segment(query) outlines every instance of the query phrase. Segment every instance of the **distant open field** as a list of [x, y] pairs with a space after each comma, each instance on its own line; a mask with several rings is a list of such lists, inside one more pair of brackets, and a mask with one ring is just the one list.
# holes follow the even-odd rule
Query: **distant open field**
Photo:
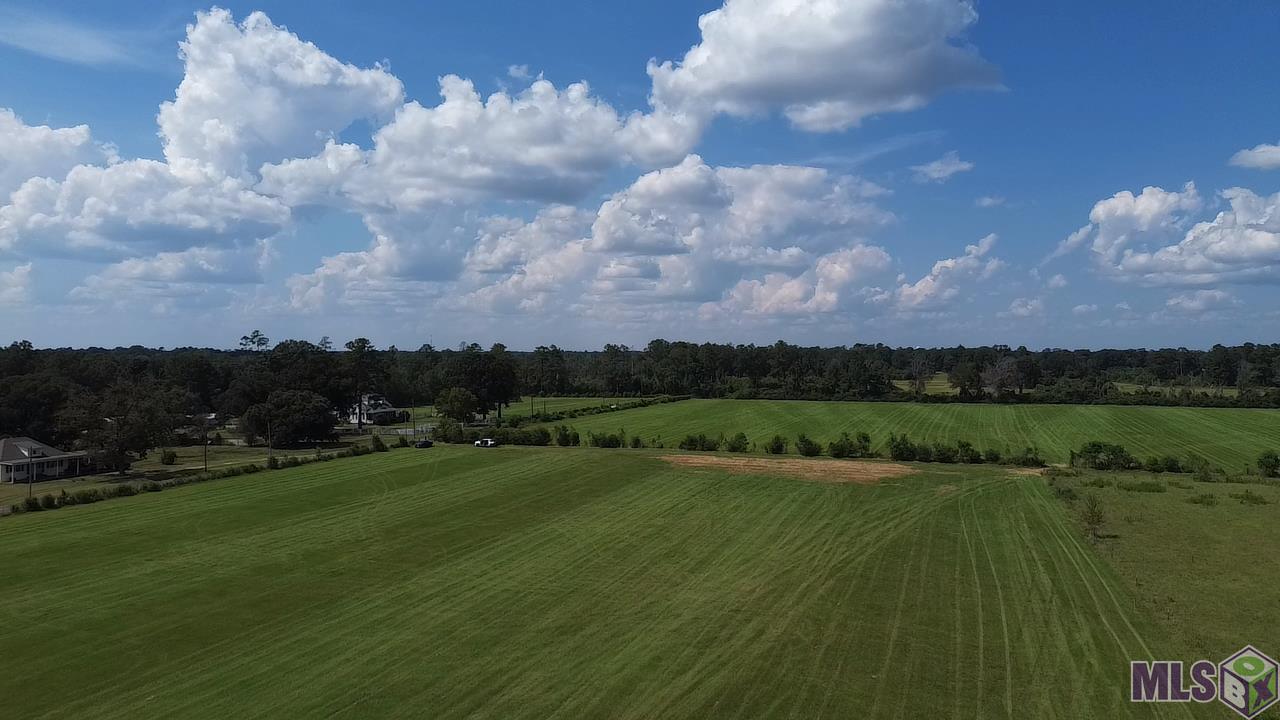
[[624, 431], [648, 440], [659, 438], [670, 448], [688, 433], [728, 434], [743, 432], [760, 445], [777, 432], [792, 440], [801, 432], [826, 443], [843, 431], [871, 433], [874, 444], [882, 448], [890, 433], [906, 433], [915, 440], [952, 442], [965, 439], [980, 448], [993, 447], [1004, 450], [1038, 447], [1050, 462], [1066, 462], [1071, 450], [1092, 439], [1121, 443], [1137, 456], [1172, 454], [1184, 458], [1192, 452], [1234, 472], [1252, 464], [1264, 449], [1280, 449], [1280, 413], [1275, 410], [1109, 406], [874, 403], [742, 400], [691, 400], [575, 419], [567, 422], [582, 433]]
[[[845, 461], [865, 472], [850, 484], [736, 473], [731, 468], [674, 466], [657, 451], [440, 447], [341, 460], [0, 521], [1, 658], [18, 672], [0, 673], [5, 716], [51, 718], [228, 717], [636, 718], [1195, 717], [1202, 708], [1130, 704], [1124, 700], [1130, 658], [1181, 657], [1188, 650], [1176, 624], [1161, 623], [1145, 597], [1092, 546], [1044, 480], [993, 467], [913, 466], [875, 483], [874, 465]], [[1249, 624], [1260, 609], [1226, 602], [1210, 587], [1178, 589], [1179, 610], [1216, 613], [1215, 622], [1266, 648], [1280, 640], [1274, 623]], [[1209, 543], [1196, 548], [1196, 564], [1249, 590], [1271, 566], [1231, 566], [1231, 548]], [[1134, 497], [1148, 519], [1164, 512], [1171, 495]], [[1274, 505], [1250, 507], [1240, 538], [1276, 513]], [[1278, 538], [1273, 533], [1254, 536], [1252, 550], [1274, 554]], [[1147, 519], [1120, 527], [1118, 543], [1146, 533]], [[1211, 524], [1234, 522], [1239, 513], [1187, 515]], [[1264, 609], [1274, 607], [1275, 582], [1255, 597]], [[1132, 543], [1136, 554], [1170, 551], [1145, 540]]]
[[[605, 405], [637, 400], [634, 398], [582, 397], [531, 397], [526, 396], [503, 410], [503, 417], [526, 417], [535, 412], [554, 412]], [[429, 421], [435, 418], [434, 406], [425, 405], [416, 408], [416, 418], [421, 422]], [[410, 427], [407, 422], [401, 426]]]
[[[958, 395], [958, 389], [952, 386], [946, 373], [936, 373], [926, 381], [925, 393], [931, 395]], [[904, 391], [911, 391], [912, 385], [911, 380], [893, 380], [895, 386]]]

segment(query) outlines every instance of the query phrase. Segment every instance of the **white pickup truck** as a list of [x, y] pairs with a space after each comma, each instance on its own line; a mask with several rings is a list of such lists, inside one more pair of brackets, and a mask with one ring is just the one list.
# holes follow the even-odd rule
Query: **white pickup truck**
[[490, 437], [474, 441], [474, 447], [485, 448], [490, 448], [499, 446], [499, 442], [491, 438]]

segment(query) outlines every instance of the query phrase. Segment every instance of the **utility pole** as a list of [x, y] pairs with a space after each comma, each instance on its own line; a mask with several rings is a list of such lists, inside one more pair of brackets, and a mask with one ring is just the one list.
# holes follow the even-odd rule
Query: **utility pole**
[[202, 418], [202, 439], [203, 461], [203, 471], [206, 475], [208, 472], [208, 438], [207, 434], [208, 424], [208, 419], [207, 416]]

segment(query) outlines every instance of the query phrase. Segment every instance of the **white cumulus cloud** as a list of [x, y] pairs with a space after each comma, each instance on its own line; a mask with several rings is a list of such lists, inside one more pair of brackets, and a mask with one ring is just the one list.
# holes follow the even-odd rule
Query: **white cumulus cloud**
[[25, 305], [29, 302], [32, 282], [31, 277], [33, 264], [29, 262], [17, 266], [7, 271], [0, 271], [0, 306], [12, 307]]
[[939, 183], [944, 182], [956, 174], [974, 169], [974, 164], [960, 159], [957, 152], [951, 151], [940, 158], [925, 164], [911, 167], [917, 182], [926, 183], [930, 182]]
[[929, 273], [913, 283], [901, 283], [895, 290], [883, 292], [874, 297], [873, 301], [882, 304], [887, 304], [896, 311], [908, 313], [941, 309], [959, 296], [965, 283], [989, 278], [1005, 266], [1004, 261], [990, 255], [998, 239], [995, 234], [989, 234], [974, 244], [966, 246], [964, 255], [939, 260], [934, 264]]
[[854, 126], [870, 115], [919, 109], [945, 90], [999, 87], [998, 71], [963, 39], [978, 17], [971, 2], [949, 0], [727, 0], [722, 7], [699, 18], [701, 38], [678, 62], [651, 62], [648, 69], [653, 82], [653, 99], [658, 109], [704, 118], [719, 113], [748, 117], [781, 109], [795, 126], [808, 131], [834, 131]]
[[1194, 217], [1204, 204], [1194, 185], [1189, 182], [1181, 192], [1149, 187], [1136, 196], [1126, 191], [1096, 204], [1090, 215], [1091, 222], [1059, 246], [1060, 253], [1088, 245], [1096, 268], [1116, 279], [1151, 285], [1204, 285], [1238, 282], [1280, 282], [1280, 193], [1264, 197], [1244, 188], [1231, 188], [1219, 194], [1228, 207], [1209, 221], [1194, 222]]
[[33, 178], [50, 178], [61, 179], [71, 168], [83, 163], [98, 163], [110, 159], [112, 150], [93, 143], [89, 127], [85, 125], [63, 128], [53, 128], [46, 126], [28, 126], [10, 109], [0, 108], [0, 205], [15, 190], [27, 180]]
[[162, 104], [157, 118], [167, 160], [180, 173], [194, 172], [243, 177], [258, 170], [260, 164], [316, 154], [326, 141], [358, 119], [388, 116], [403, 102], [402, 82], [382, 68], [362, 69], [339, 61], [271, 21], [263, 12], [253, 12], [239, 25], [227, 10], [215, 9], [198, 14], [180, 48], [186, 71], [173, 100]]
[[1263, 170], [1280, 169], [1280, 144], [1259, 144], [1253, 148], [1241, 150], [1234, 154], [1230, 160], [1230, 164], [1234, 166]]

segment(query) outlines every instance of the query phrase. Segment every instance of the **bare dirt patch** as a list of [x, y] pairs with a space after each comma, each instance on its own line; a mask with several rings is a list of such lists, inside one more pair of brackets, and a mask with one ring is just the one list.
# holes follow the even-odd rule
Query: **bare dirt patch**
[[912, 467], [895, 463], [837, 460], [796, 459], [773, 459], [717, 456], [677, 455], [664, 455], [660, 459], [677, 466], [695, 468], [720, 470], [738, 474], [792, 477], [811, 481], [833, 483], [873, 484], [883, 479], [905, 476], [916, 472]]
[[959, 488], [955, 485], [951, 484], [944, 484], [937, 487], [935, 494], [939, 496], [943, 496], [950, 495], [958, 491]]
[[1019, 476], [1042, 476], [1048, 468], [1013, 468], [1008, 470], [1008, 474]]

